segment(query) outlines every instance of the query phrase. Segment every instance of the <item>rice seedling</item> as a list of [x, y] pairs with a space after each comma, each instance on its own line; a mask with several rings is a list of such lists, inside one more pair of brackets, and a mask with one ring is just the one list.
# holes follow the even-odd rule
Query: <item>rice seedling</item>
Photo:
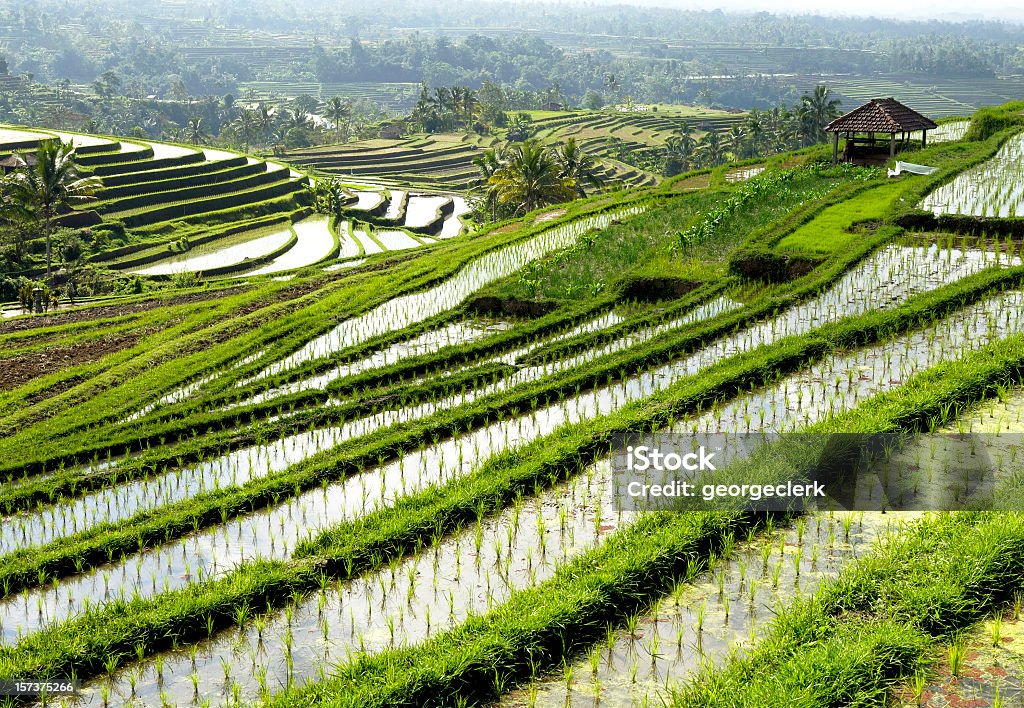
[[947, 648], [947, 658], [951, 674], [955, 677], [959, 677], [968, 651], [968, 640], [966, 636], [961, 633], [957, 633], [952, 638]]
[[922, 209], [930, 210], [936, 213], [961, 214], [986, 217], [1013, 217], [1024, 212], [1024, 204], [1021, 200], [1021, 161], [1024, 154], [1024, 138], [1018, 135], [1008, 139], [995, 156], [981, 164], [963, 171], [950, 182], [940, 187], [926, 197], [920, 205]]

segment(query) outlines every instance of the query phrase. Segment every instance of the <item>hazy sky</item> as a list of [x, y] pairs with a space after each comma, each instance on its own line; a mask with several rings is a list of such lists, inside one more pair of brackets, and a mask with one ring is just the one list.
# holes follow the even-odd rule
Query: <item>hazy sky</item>
[[890, 0], [859, 0], [839, 3], [834, 0], [597, 0], [603, 3], [624, 3], [688, 9], [714, 9], [801, 14], [833, 14], [889, 17], [911, 19], [929, 19], [966, 20], [970, 19], [1001, 20], [1024, 22], [1024, 2], [1015, 3], [1004, 0], [939, 0], [894, 2]]

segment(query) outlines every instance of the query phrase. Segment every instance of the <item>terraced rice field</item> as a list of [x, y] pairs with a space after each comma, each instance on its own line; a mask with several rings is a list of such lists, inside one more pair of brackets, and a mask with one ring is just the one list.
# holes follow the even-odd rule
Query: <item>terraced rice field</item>
[[920, 203], [920, 208], [931, 211], [936, 214], [956, 214], [997, 217], [1014, 217], [1024, 212], [1024, 136], [1016, 136], [1008, 140], [993, 159], [960, 173], [951, 181], [932, 192]]
[[417, 187], [421, 189], [447, 191], [468, 189], [476, 181], [479, 171], [471, 162], [488, 143], [474, 136], [444, 135], [432, 135], [390, 140], [379, 139], [336, 146], [324, 146], [286, 152], [286, 159], [311, 171], [338, 176], [355, 181], [370, 181], [378, 184]]
[[[897, 464], [919, 469], [940, 446], [986, 432], [1023, 434], [1024, 264], [1015, 245], [943, 234], [911, 236], [881, 220], [873, 230], [850, 225], [863, 210], [887, 218], [902, 198], [931, 182], [840, 171], [812, 177], [787, 208], [774, 192], [745, 200], [753, 216], [722, 215], [708, 194], [644, 188], [582, 200], [456, 239], [466, 199], [411, 189], [357, 188], [343, 218], [273, 212], [172, 257], [189, 268], [238, 267], [234, 281], [0, 323], [0, 343], [17, 355], [147, 329], [138, 341], [94, 361], [76, 363], [0, 393], [0, 678], [72, 676], [82, 681], [77, 694], [46, 699], [67, 706], [310, 705], [779, 705], [805, 691], [810, 705], [844, 705], [831, 693], [896, 698], [951, 636], [997, 611], [1019, 589], [1024, 530], [1018, 514], [879, 512], [873, 479], [892, 478]], [[686, 512], [647, 512], [625, 505], [617, 489], [616, 440], [636, 432], [768, 436], [721, 471], [775, 481], [813, 470], [836, 433], [900, 436], [903, 445], [867, 461], [849, 509], [784, 513], [704, 508]], [[163, 148], [159, 167], [131, 172], [112, 162], [104, 197], [90, 207], [100, 214], [149, 214], [132, 199], [190, 189], [258, 178], [291, 184], [291, 172], [227, 153]], [[695, 249], [685, 255], [710, 277], [677, 287], [682, 258], [630, 271], [622, 246], [650, 236], [648, 256], [664, 255], [666, 223], [687, 224], [717, 214], [715, 239], [734, 227], [745, 250], [786, 263], [805, 253], [793, 234], [816, 233], [811, 266], [775, 279], [731, 274], [728, 253]], [[619, 280], [579, 298], [524, 302], [507, 295], [528, 274], [601, 261], [610, 248]], [[772, 176], [749, 166], [730, 169], [725, 196]], [[994, 140], [968, 148], [991, 171], [1008, 161]], [[142, 249], [119, 256], [138, 269], [174, 268], [166, 253], [147, 263]], [[779, 435], [816, 433], [797, 456]], [[192, 177], [201, 184], [169, 191], [153, 185]], [[992, 459], [1016, 455], [1014, 444], [984, 449]], [[917, 505], [937, 503], [926, 484]]]
[[[341, 145], [316, 147], [287, 152], [288, 159], [310, 170], [353, 180], [366, 180], [385, 185], [405, 186], [436, 191], [466, 191], [479, 180], [479, 170], [471, 161], [484, 149], [502, 143], [499, 137], [482, 137], [471, 134], [438, 134], [413, 136], [401, 139], [372, 139]], [[553, 116], [540, 118], [530, 126], [534, 135], [545, 142], [560, 143], [572, 136], [588, 152], [599, 158], [600, 168], [598, 176], [609, 184], [629, 187], [650, 186], [658, 182], [658, 177], [616, 160], [608, 140], [615, 141], [624, 148], [643, 151], [658, 150], [674, 132], [685, 125], [700, 133], [710, 131], [726, 131], [742, 119], [742, 114], [715, 113], [689, 118], [651, 113], [561, 112]]]
[[[407, 214], [404, 191], [356, 190], [351, 212], [356, 218], [387, 203], [383, 226], [393, 223], [394, 229], [381, 230], [381, 236], [362, 245], [349, 232], [348, 223], [327, 223], [325, 219], [308, 217], [302, 189], [309, 179], [286, 164], [247, 157], [228, 151], [145, 141], [117, 141], [101, 137], [55, 131], [25, 131], [12, 128], [6, 129], [7, 146], [32, 149], [38, 139], [58, 136], [79, 146], [80, 161], [104, 181], [96, 199], [81, 206], [83, 223], [124, 222], [128, 232], [125, 243], [95, 257], [102, 265], [148, 277], [165, 277], [190, 271], [209, 277], [279, 274], [339, 258], [350, 260], [375, 253], [416, 248], [435, 242], [428, 234], [447, 239], [461, 234], [467, 226], [460, 217], [470, 210], [466, 200], [418, 194], [408, 201], [412, 208]], [[405, 228], [424, 233], [421, 237], [404, 232]], [[444, 215], [435, 211], [443, 203], [447, 205]]]
[[[420, 86], [415, 83], [369, 83], [365, 82], [331, 83], [292, 81], [251, 81], [238, 83], [240, 95], [247, 97], [276, 100], [294, 98], [304, 94], [325, 100], [338, 96], [354, 100], [364, 99], [376, 103], [384, 104], [390, 109], [396, 111], [407, 111], [415, 106]], [[215, 51], [206, 50], [213, 56], [218, 56]]]
[[270, 232], [265, 236], [249, 238], [238, 244], [210, 250], [208, 253], [201, 253], [202, 247], [189, 252], [187, 256], [165, 259], [154, 265], [139, 269], [133, 272], [142, 275], [167, 275], [184, 272], [200, 272], [222, 267], [243, 265], [246, 261], [279, 251], [293, 239], [293, 229], [271, 227]]
[[[963, 138], [970, 124], [970, 120], [953, 120], [938, 124], [938, 128], [928, 133], [928, 141], [933, 142], [946, 142], [958, 140]], [[911, 139], [917, 140], [921, 138], [921, 132], [910, 133]]]
[[[269, 215], [285, 219], [298, 212], [307, 178], [281, 164], [269, 163], [222, 150], [203, 149], [146, 141], [127, 141], [60, 131], [45, 131], [49, 134], [74, 143], [82, 168], [103, 180], [95, 199], [78, 206], [75, 224], [98, 226], [115, 222], [123, 223], [127, 231], [122, 242], [94, 258], [104, 266], [149, 275], [164, 275], [185, 270], [219, 270], [244, 267], [244, 258], [256, 259], [282, 245], [279, 238], [270, 238], [265, 227]], [[7, 145], [15, 146], [19, 136], [31, 137], [34, 133], [9, 128]], [[187, 241], [196, 252], [175, 252], [170, 245]], [[256, 205], [262, 205], [262, 221], [249, 215]]]
[[875, 98], [890, 96], [924, 114], [934, 118], [971, 115], [975, 110], [983, 106], [997, 105], [1009, 100], [1016, 100], [1021, 94], [1024, 84], [1020, 77], [1007, 77], [995, 79], [929, 79], [925, 81], [911, 75], [885, 75], [867, 78], [821, 77], [802, 77], [797, 82], [810, 89], [823, 80], [844, 99], [844, 107]]

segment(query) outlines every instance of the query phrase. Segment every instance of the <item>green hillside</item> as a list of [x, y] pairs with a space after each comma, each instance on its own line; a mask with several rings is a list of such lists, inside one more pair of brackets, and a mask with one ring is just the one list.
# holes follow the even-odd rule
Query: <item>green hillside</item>
[[[95, 198], [61, 218], [90, 220], [90, 261], [159, 288], [28, 315], [6, 307], [0, 332], [0, 682], [40, 677], [81, 681], [68, 705], [240, 705], [301, 706], [582, 705], [768, 706], [967, 705], [974, 690], [991, 705], [1024, 677], [1016, 657], [1024, 550], [1019, 440], [1024, 427], [1023, 113], [1017, 103], [977, 113], [968, 128], [898, 157], [937, 169], [926, 175], [839, 164], [824, 145], [600, 192], [492, 223], [462, 221], [468, 202], [424, 166], [456, 170], [476, 142], [430, 136], [290, 154], [287, 159], [345, 177], [308, 192], [305, 175], [284, 164], [215, 150], [97, 137], [78, 136], [82, 168], [105, 181]], [[655, 143], [684, 118], [590, 113], [535, 117], [544, 141], [573, 135], [596, 151], [608, 137]], [[649, 437], [680, 454], [715, 453], [717, 467], [640, 480], [625, 460]], [[5, 126], [0, 140], [30, 154], [44, 131]], [[666, 506], [650, 484], [693, 482], [701, 492]], [[726, 130], [734, 116], [706, 116], [700, 130]], [[0, 696], [4, 708], [29, 702]]]

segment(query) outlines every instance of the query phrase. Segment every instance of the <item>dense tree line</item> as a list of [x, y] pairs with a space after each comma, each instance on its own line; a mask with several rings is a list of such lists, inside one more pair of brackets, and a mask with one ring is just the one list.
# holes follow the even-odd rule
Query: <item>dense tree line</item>
[[[556, 84], [574, 106], [595, 93], [610, 103], [629, 95], [639, 101], [683, 101], [762, 109], [796, 100], [798, 88], [769, 74], [812, 72], [869, 73], [887, 71], [934, 77], [977, 77], [1024, 72], [1024, 28], [1006, 23], [900, 22], [870, 19], [683, 11], [646, 7], [533, 4], [384, 2], [368, 6], [299, 4], [296, 0], [223, 1], [214, 3], [107, 0], [72, 5], [54, 0], [17, 0], [0, 9], [11, 73], [28, 74], [50, 85], [65, 81], [111, 90], [106, 97], [155, 98], [183, 103], [190, 97], [239, 95], [238, 82], [258, 80], [341, 82], [408, 82], [479, 89], [488, 81], [510, 92], [538, 92]], [[240, 39], [254, 46], [251, 52], [200, 51]], [[436, 36], [436, 27], [476, 27], [474, 33]], [[296, 40], [271, 40], [268, 33], [294, 32]]]
[[727, 133], [708, 132], [697, 138], [691, 129], [683, 128], [668, 139], [663, 150], [662, 172], [666, 176], [672, 176], [690, 169], [716, 166], [731, 160], [740, 160], [779, 153], [824, 142], [828, 138], [823, 128], [840, 114], [839, 109], [840, 103], [826, 86], [820, 85], [802, 97], [800, 103], [790, 108], [776, 107], [766, 111], [754, 110], [749, 113], [743, 123], [732, 126]]

